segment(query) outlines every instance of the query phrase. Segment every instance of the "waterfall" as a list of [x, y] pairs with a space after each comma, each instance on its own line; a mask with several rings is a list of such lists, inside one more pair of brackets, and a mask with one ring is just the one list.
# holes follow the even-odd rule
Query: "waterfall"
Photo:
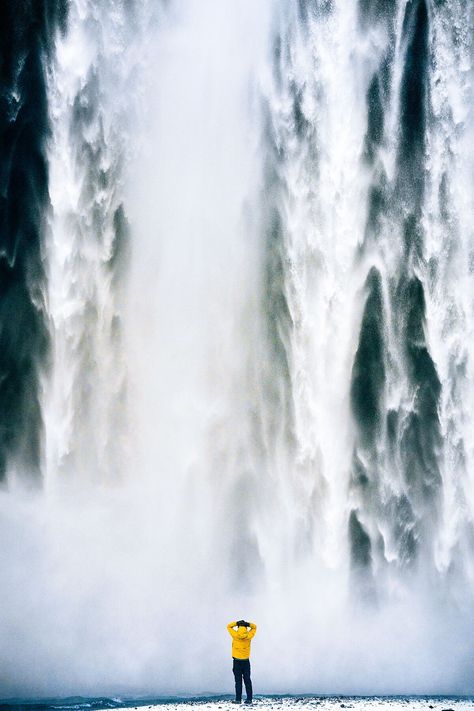
[[473, 105], [474, 12], [468, 0], [298, 0], [73, 0], [2, 9], [1, 235], [0, 350], [0, 536], [2, 543], [0, 695], [220, 692], [231, 688], [226, 622], [242, 615], [259, 623], [252, 660], [256, 685], [261, 692], [472, 693], [474, 458], [473, 323], [474, 124]]
[[52, 352], [52, 367], [45, 384], [44, 417], [46, 431], [45, 480], [57, 482], [65, 478], [90, 479], [97, 483], [116, 479], [121, 473], [123, 411], [126, 394], [126, 378], [121, 347], [121, 320], [119, 279], [126, 263], [128, 230], [122, 195], [122, 166], [126, 158], [128, 133], [126, 114], [129, 104], [125, 97], [134, 78], [130, 60], [131, 49], [120, 34], [126, 21], [134, 16], [120, 5], [100, 8], [93, 4], [71, 3], [69, 9], [69, 31], [57, 39], [55, 63], [50, 73], [50, 108], [52, 137], [49, 157], [50, 169], [49, 189], [52, 208], [46, 244], [48, 271], [48, 298]]

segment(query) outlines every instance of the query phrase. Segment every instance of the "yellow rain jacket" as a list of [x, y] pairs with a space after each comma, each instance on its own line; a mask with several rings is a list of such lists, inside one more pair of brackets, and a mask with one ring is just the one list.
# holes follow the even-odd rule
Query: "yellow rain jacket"
[[238, 659], [248, 659], [250, 655], [251, 640], [255, 635], [257, 627], [254, 623], [249, 623], [250, 631], [245, 627], [241, 626], [236, 630], [233, 628], [237, 626], [237, 622], [232, 622], [227, 625], [227, 629], [232, 637], [232, 657]]

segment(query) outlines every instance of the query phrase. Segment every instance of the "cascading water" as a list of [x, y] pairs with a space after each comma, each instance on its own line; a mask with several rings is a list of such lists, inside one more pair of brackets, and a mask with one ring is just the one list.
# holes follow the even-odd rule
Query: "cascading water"
[[467, 0], [330, 1], [143, 0], [59, 0], [43, 12], [2, 9], [2, 259], [0, 389], [1, 558], [1, 694], [218, 692], [230, 687], [226, 622], [242, 614], [260, 623], [252, 662], [258, 690], [269, 692], [472, 692], [473, 468], [472, 225], [474, 221], [473, 10]]
[[125, 259], [128, 229], [122, 201], [122, 165], [125, 159], [128, 128], [125, 114], [130, 105], [121, 96], [129, 90], [134, 70], [128, 61], [131, 53], [120, 33], [124, 22], [134, 16], [119, 5], [116, 9], [71, 2], [69, 9], [69, 31], [56, 41], [56, 61], [50, 73], [50, 107], [52, 138], [49, 158], [51, 217], [46, 243], [48, 274], [48, 299], [52, 348], [52, 367], [45, 382], [44, 417], [46, 433], [45, 477], [100, 481], [116, 479], [120, 472], [123, 453], [121, 423], [125, 393], [125, 377], [121, 347], [121, 327], [117, 282]]

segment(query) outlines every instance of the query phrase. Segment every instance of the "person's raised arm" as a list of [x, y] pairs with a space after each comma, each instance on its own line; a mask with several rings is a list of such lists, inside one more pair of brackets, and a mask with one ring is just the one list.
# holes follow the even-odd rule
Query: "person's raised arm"
[[248, 634], [248, 639], [252, 639], [255, 635], [256, 633], [257, 627], [255, 623], [249, 622], [248, 624], [250, 628], [250, 632]]
[[237, 634], [235, 630], [233, 628], [236, 626], [237, 622], [235, 621], [233, 622], [232, 622], [227, 625], [227, 629], [232, 638], [237, 638]]

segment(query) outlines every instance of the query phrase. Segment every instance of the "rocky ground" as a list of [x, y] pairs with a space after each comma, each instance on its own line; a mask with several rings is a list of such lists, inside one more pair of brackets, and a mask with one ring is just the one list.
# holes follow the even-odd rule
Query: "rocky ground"
[[[458, 698], [445, 698], [375, 697], [354, 698], [340, 697], [317, 698], [301, 697], [277, 698], [266, 697], [255, 699], [253, 706], [262, 707], [262, 711], [321, 711], [340, 711], [340, 709], [352, 709], [356, 711], [462, 711], [474, 711], [474, 699]], [[157, 705], [144, 706], [130, 706], [129, 710], [177, 711], [183, 711], [182, 705], [196, 705], [200, 707], [199, 711], [230, 711], [236, 708], [229, 700], [190, 700], [185, 702], [173, 703], [161, 703]]]

